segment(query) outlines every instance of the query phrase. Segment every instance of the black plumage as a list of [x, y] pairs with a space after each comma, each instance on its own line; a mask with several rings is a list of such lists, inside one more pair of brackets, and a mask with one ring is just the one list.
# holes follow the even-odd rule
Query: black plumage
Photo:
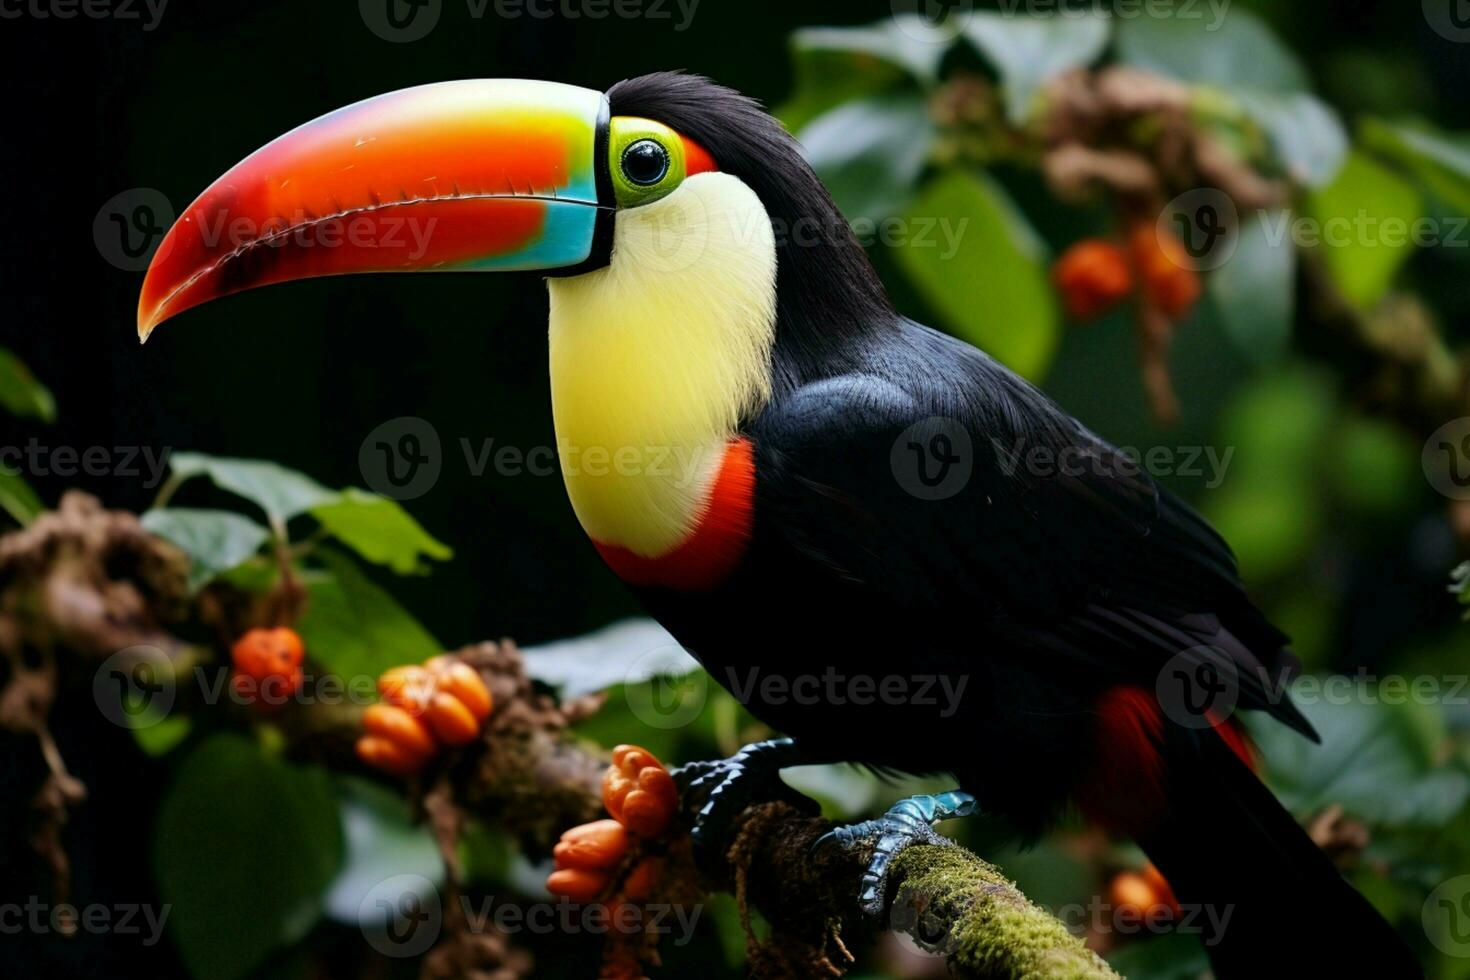
[[[1228, 546], [1199, 516], [1033, 387], [986, 354], [896, 314], [861, 247], [791, 138], [757, 103], [696, 76], [666, 72], [622, 82], [608, 92], [613, 114], [653, 117], [705, 146], [720, 166], [756, 191], [778, 229], [778, 309], [771, 402], [744, 424], [757, 461], [753, 541], [739, 570], [712, 594], [641, 589], [650, 610], [755, 714], [818, 756], [904, 771], [950, 773], [988, 809], [1033, 835], [1059, 814], [1094, 766], [1118, 763], [1096, 737], [1098, 698], [1120, 684], [1154, 691], [1161, 669], [1180, 653], [1206, 661], [1236, 680], [1239, 707], [1265, 712], [1312, 738], [1315, 734], [1280, 686], [1293, 667], [1285, 637], [1250, 603]], [[1212, 730], [1170, 725], [1156, 747], [1169, 805], [1144, 841], [1186, 901], [1246, 907], [1214, 952], [1220, 969], [1265, 962], [1271, 924], [1263, 903], [1285, 881], [1318, 927], [1349, 921], [1355, 934], [1332, 939], [1356, 965], [1377, 962], [1389, 976], [1414, 970], [1391, 931], [1341, 879], [1297, 826]], [[831, 674], [899, 677], [946, 676], [964, 687], [951, 713], [942, 704], [793, 698], [790, 687], [761, 688], [760, 679]], [[935, 434], [945, 434], [970, 472], [956, 493], [935, 500], [905, 467], [920, 464]], [[1274, 962], [1323, 968], [1338, 956], [1325, 946]], [[1027, 456], [1075, 462], [1071, 473], [1029, 465]], [[817, 236], [780, 236], [793, 226], [822, 230]]]

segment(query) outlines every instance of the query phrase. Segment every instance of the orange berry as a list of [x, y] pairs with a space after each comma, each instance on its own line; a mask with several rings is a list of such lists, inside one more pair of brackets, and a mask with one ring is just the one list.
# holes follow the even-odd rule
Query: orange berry
[[563, 896], [574, 902], [587, 902], [596, 898], [606, 890], [610, 882], [607, 872], [577, 868], [567, 868], [553, 871], [549, 876], [546, 884], [547, 890], [554, 894]]
[[1143, 875], [1132, 871], [1123, 871], [1114, 876], [1109, 884], [1109, 902], [1115, 908], [1141, 914], [1157, 903], [1157, 896], [1154, 888]]
[[638, 788], [631, 791], [624, 799], [621, 818], [629, 829], [643, 837], [652, 838], [659, 836], [667, 826], [677, 807], [677, 789], [670, 774], [662, 768], [645, 768], [640, 774]]
[[436, 753], [437, 746], [430, 732], [423, 722], [401, 707], [384, 704], [375, 704], [367, 708], [363, 715], [364, 730], [371, 735], [377, 735], [392, 741], [409, 753], [426, 759]]
[[1153, 863], [1148, 862], [1142, 872], [1145, 879], [1153, 889], [1158, 901], [1164, 905], [1168, 906], [1171, 912], [1177, 915], [1181, 912], [1181, 907], [1169, 883]]
[[377, 683], [378, 691], [386, 702], [403, 708], [413, 714], [420, 715], [426, 710], [435, 690], [435, 678], [426, 668], [414, 664], [391, 669], [382, 674]]
[[639, 836], [650, 838], [660, 836], [677, 809], [678, 795], [673, 779], [662, 765], [652, 754], [637, 746], [620, 745], [613, 751], [613, 763], [604, 775], [602, 786], [603, 802], [610, 814]]
[[1069, 315], [1080, 321], [1089, 321], [1104, 313], [1130, 294], [1134, 287], [1132, 270], [1122, 249], [1114, 243], [1101, 239], [1088, 239], [1075, 244], [1065, 251], [1053, 266], [1053, 279], [1062, 296]]
[[457, 746], [470, 743], [479, 735], [480, 724], [462, 701], [448, 693], [441, 692], [434, 695], [428, 708], [426, 717], [435, 736], [446, 745]]
[[[449, 693], [462, 702], [478, 722], [482, 722], [490, 715], [493, 705], [493, 699], [480, 674], [466, 663], [450, 658], [447, 663], [428, 668], [435, 677], [438, 690]], [[435, 657], [430, 663], [440, 659]]]
[[292, 629], [281, 627], [272, 629], [258, 628], [249, 630], [236, 641], [232, 648], [232, 658], [236, 669], [256, 676], [272, 672], [284, 672], [301, 664], [304, 657], [304, 647], [298, 634]]
[[617, 820], [603, 819], [574, 827], [563, 833], [553, 852], [556, 867], [602, 870], [615, 866], [627, 852], [629, 842], [626, 829]]
[[1130, 236], [1130, 247], [1146, 299], [1160, 310], [1171, 320], [1177, 322], [1186, 318], [1199, 298], [1202, 289], [1199, 276], [1192, 266], [1182, 243], [1172, 234], [1162, 233], [1153, 223], [1141, 222], [1135, 225]]
[[279, 708], [300, 688], [304, 678], [301, 666], [304, 656], [304, 647], [298, 634], [288, 628], [257, 628], [248, 630], [231, 647], [231, 658], [235, 673], [231, 686], [242, 698], [251, 701], [259, 710], [270, 711]]
[[413, 774], [422, 769], [429, 757], [411, 752], [389, 738], [379, 735], [366, 735], [358, 739], [355, 746], [357, 755], [364, 763], [394, 775], [405, 777]]

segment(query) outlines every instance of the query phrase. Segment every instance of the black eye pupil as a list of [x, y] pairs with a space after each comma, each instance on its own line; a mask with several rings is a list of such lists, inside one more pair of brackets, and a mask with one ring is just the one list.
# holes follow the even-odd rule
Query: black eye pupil
[[656, 184], [664, 177], [668, 170], [669, 164], [668, 154], [663, 146], [651, 139], [642, 139], [627, 147], [622, 156], [622, 169], [628, 180], [635, 184], [645, 186]]

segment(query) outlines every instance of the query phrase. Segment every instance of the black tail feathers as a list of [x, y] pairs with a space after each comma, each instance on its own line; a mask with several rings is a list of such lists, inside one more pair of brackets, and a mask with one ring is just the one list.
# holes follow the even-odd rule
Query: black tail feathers
[[1395, 931], [1350, 884], [1255, 775], [1212, 733], [1172, 733], [1165, 740], [1180, 743], [1166, 750], [1169, 811], [1160, 830], [1140, 842], [1167, 879], [1201, 935], [1218, 980], [1282, 976], [1320, 977], [1349, 976], [1389, 980], [1423, 977], [1423, 970]]

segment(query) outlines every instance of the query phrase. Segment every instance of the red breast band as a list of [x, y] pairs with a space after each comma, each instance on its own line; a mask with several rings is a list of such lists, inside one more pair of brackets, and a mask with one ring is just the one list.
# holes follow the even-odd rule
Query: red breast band
[[752, 444], [747, 438], [738, 438], [729, 443], [705, 509], [694, 528], [684, 540], [664, 555], [653, 557], [640, 556], [621, 546], [593, 541], [594, 545], [610, 567], [628, 584], [641, 587], [662, 587], [685, 591], [706, 591], [720, 584], [736, 567], [744, 554], [751, 535], [755, 484], [755, 468]]

